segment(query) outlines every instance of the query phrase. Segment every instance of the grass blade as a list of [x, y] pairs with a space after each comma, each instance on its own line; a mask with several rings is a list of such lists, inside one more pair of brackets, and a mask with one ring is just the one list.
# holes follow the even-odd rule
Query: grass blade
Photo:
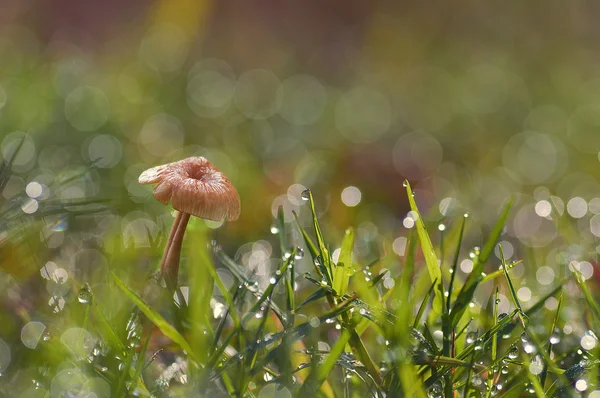
[[[497, 286], [496, 288], [494, 300], [493, 305], [493, 319], [494, 325], [497, 324], [498, 318], [499, 291]], [[488, 386], [487, 390], [486, 397], [487, 398], [491, 397], [492, 392], [492, 388], [494, 384], [494, 378], [497, 373], [493, 371], [488, 371], [488, 378], [487, 382]], [[492, 341], [491, 362], [494, 363], [496, 362], [497, 354], [497, 344], [498, 340], [497, 336], [493, 336]]]
[[455, 328], [472, 299], [476, 288], [482, 279], [482, 273], [485, 264], [493, 251], [502, 232], [512, 206], [513, 198], [511, 197], [503, 209], [499, 218], [479, 255], [475, 257], [472, 271], [468, 276], [455, 302], [451, 312], [452, 316], [452, 324]]
[[427, 232], [421, 215], [418, 209], [409, 183], [405, 180], [405, 184], [411, 210], [417, 214], [417, 219], [415, 223], [420, 244], [426, 263], [430, 278], [434, 285], [434, 301], [433, 305], [435, 312], [442, 313], [444, 308], [442, 276], [437, 257], [429, 236]]
[[[548, 339], [549, 343], [548, 347], [547, 354], [550, 359], [552, 351], [554, 345], [553, 340], [553, 335], [557, 327], [559, 318], [560, 312], [562, 305], [563, 296], [561, 295], [559, 299], [558, 304], [552, 326], [550, 330], [550, 338]], [[547, 363], [545, 363], [542, 372], [540, 376], [540, 383], [542, 387], [544, 387], [549, 367]]]
[[180, 333], [157, 312], [151, 308], [135, 293], [115, 274], [112, 271], [110, 274], [116, 285], [150, 320], [163, 334], [177, 344], [189, 354], [194, 360], [198, 361], [199, 357], [194, 353], [190, 345]]
[[334, 266], [333, 277], [333, 288], [338, 296], [343, 296], [347, 290], [350, 277], [353, 271], [352, 253], [354, 242], [354, 237], [355, 235], [353, 229], [348, 228], [345, 232], [341, 247], [338, 264]]
[[309, 188], [301, 194], [305, 197], [308, 196], [311, 211], [312, 215], [313, 225], [317, 238], [317, 242], [320, 253], [320, 257], [322, 262], [322, 268], [323, 276], [327, 282], [331, 286], [333, 277], [332, 270], [331, 258], [328, 250], [325, 244], [316, 213], [316, 211], [312, 192]]
[[468, 217], [465, 215], [462, 220], [459, 234], [458, 241], [453, 260], [451, 278], [449, 284], [448, 290], [448, 294], [446, 308], [451, 308], [451, 300], [452, 296], [455, 277], [457, 270], [459, 257], [463, 239], [466, 222]]
[[307, 394], [314, 396], [321, 385], [326, 379], [331, 372], [338, 359], [344, 351], [346, 345], [351, 338], [351, 332], [346, 329], [345, 328], [334, 346], [333, 346], [322, 365], [314, 368], [309, 377], [303, 385], [298, 394], [299, 397]]
[[515, 289], [509, 274], [508, 273], [507, 266], [504, 255], [503, 250], [501, 245], [499, 245], [499, 250], [502, 268], [508, 284], [512, 299], [518, 311], [518, 315], [524, 328], [526, 328], [528, 323], [526, 319], [527, 316], [522, 309], [522, 307], [519, 300], [518, 301], [517, 293]]
[[[206, 363], [212, 339], [208, 334], [212, 334], [210, 301], [215, 281], [230, 307], [233, 303], [215, 270], [209, 249], [214, 247], [208, 243], [207, 228], [202, 224], [194, 222], [188, 232], [188, 252], [189, 296], [188, 319], [191, 325], [189, 337], [192, 348], [200, 357], [201, 363]], [[231, 314], [234, 322], [239, 323], [234, 310]]]
[[431, 296], [436, 285], [435, 286], [435, 281], [434, 281], [428, 291], [423, 300], [415, 317], [415, 319], [413, 323], [413, 328], [417, 328], [421, 321], [422, 316]]
[[600, 320], [600, 309], [596, 301], [593, 297], [583, 277], [579, 271], [575, 268], [573, 268], [574, 279], [580, 288], [588, 305], [594, 314], [595, 320]]

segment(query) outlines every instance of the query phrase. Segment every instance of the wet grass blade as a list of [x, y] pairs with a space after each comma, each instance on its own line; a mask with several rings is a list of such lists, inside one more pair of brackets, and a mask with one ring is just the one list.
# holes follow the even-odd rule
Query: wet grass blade
[[181, 334], [158, 313], [147, 305], [139, 296], [126, 286], [124, 282], [115, 274], [111, 271], [110, 275], [117, 286], [150, 320], [163, 334], [177, 344], [189, 354], [194, 360], [198, 361], [199, 357], [194, 353], [190, 345]]
[[[447, 300], [442, 317], [443, 347], [443, 354], [446, 356], [451, 356], [454, 329], [450, 313], [454, 282], [458, 266], [458, 262], [463, 238], [467, 216], [465, 215], [462, 220], [459, 234], [458, 241], [453, 260], [449, 285], [447, 293]], [[446, 373], [445, 378], [444, 393], [446, 398], [452, 397], [453, 393], [450, 373]]]
[[348, 228], [345, 232], [342, 243], [340, 253], [338, 264], [334, 266], [333, 275], [333, 288], [338, 296], [343, 296], [346, 292], [351, 274], [353, 273], [352, 252], [354, 244], [354, 229]]
[[458, 262], [463, 239], [464, 233], [467, 217], [463, 216], [460, 229], [457, 245], [456, 247], [452, 265], [452, 271], [448, 289], [448, 294], [446, 308], [451, 308], [451, 302], [455, 278], [458, 266]]
[[13, 151], [10, 155], [8, 159], [4, 159], [0, 165], [0, 192], [4, 190], [8, 181], [14, 160], [15, 160], [27, 137], [27, 135], [24, 135]]
[[420, 244], [426, 263], [430, 278], [434, 285], [434, 310], [439, 313], [443, 313], [444, 303], [444, 296], [443, 291], [442, 276], [437, 257], [429, 236], [425, 227], [422, 216], [419, 212], [409, 182], [405, 181], [408, 198], [411, 210], [417, 214], [417, 219], [415, 222], [417, 232]]
[[[500, 320], [490, 329], [480, 336], [481, 343], [486, 343], [491, 338], [496, 335], [499, 331], [504, 329], [512, 320], [517, 314], [519, 310], [513, 310], [509, 315], [504, 317]], [[457, 359], [466, 360], [471, 354], [474, 350], [475, 346], [475, 343], [471, 343], [456, 356]]]
[[297, 312], [304, 306], [310, 303], [320, 299], [326, 297], [327, 293], [328, 293], [327, 290], [323, 289], [324, 288], [319, 288], [309, 295], [295, 310], [295, 312]]
[[[494, 325], [497, 324], [498, 316], [499, 292], [498, 287], [496, 287], [493, 308], [493, 319]], [[492, 388], [494, 384], [494, 378], [497, 373], [493, 371], [488, 371], [488, 378], [487, 382], [488, 386], [487, 390], [486, 397], [487, 398], [491, 397], [492, 392]], [[496, 335], [492, 338], [492, 342], [491, 359], [492, 363], [496, 363], [497, 353], [497, 344], [498, 340]], [[494, 364], [491, 368], [493, 369]]]
[[[217, 346], [227, 322], [228, 317], [231, 316], [234, 321], [235, 331], [231, 334], [234, 334], [241, 329], [241, 324], [239, 320], [239, 317], [236, 311], [235, 304], [233, 305], [229, 305], [225, 313], [220, 322], [214, 335], [213, 343], [212, 347], [217, 347]], [[237, 286], [234, 294], [232, 299], [233, 303], [235, 303], [245, 292], [241, 286]], [[239, 339], [240, 347], [243, 348], [245, 341], [243, 334], [240, 334]]]
[[[547, 353], [548, 357], [550, 358], [552, 354], [552, 350], [554, 345], [552, 337], [557, 327], [559, 318], [560, 312], [562, 305], [563, 296], [561, 295], [559, 299], [558, 304], [552, 326], [550, 330], [550, 336], [548, 340], [549, 342]], [[544, 387], [548, 371], [548, 367], [549, 367], [547, 363], [545, 363], [542, 372], [540, 376], [540, 383], [542, 387]]]
[[528, 324], [528, 320], [525, 320], [527, 316], [523, 310], [519, 300], [515, 289], [509, 274], [508, 273], [507, 266], [502, 247], [500, 244], [498, 247], [499, 249], [501, 264], [513, 301], [518, 311], [518, 315], [524, 328], [526, 328]]
[[[253, 281], [246, 277], [244, 268], [239, 265], [225, 254], [222, 250], [218, 250], [215, 255], [227, 269], [233, 274], [235, 278], [239, 280], [243, 287], [254, 295], [258, 300], [262, 297], [264, 292], [260, 291], [256, 282]], [[283, 319], [282, 311], [277, 304], [269, 300], [268, 304], [275, 315], [282, 321]], [[289, 259], [293, 259], [293, 255]]]
[[472, 299], [476, 288], [482, 280], [482, 273], [484, 266], [495, 247], [502, 232], [512, 206], [513, 198], [511, 197], [503, 209], [499, 218], [491, 232], [484, 246], [479, 255], [475, 257], [472, 271], [468, 276], [458, 295], [451, 312], [452, 316], [452, 324], [455, 328]]
[[[317, 239], [320, 255], [315, 260], [319, 259], [317, 266], [320, 268], [325, 284], [331, 286], [332, 291], [333, 273], [331, 258], [320, 228], [316, 213], [313, 196], [311, 190], [306, 190], [303, 194], [304, 198], [308, 195], [313, 221], [313, 225]], [[343, 327], [348, 329], [350, 333], [350, 338], [348, 343], [351, 347], [357, 357], [364, 365], [367, 369], [370, 376], [377, 383], [381, 383], [381, 374], [378, 368], [374, 363], [355, 329], [356, 325], [346, 313], [341, 315]], [[335, 307], [338, 301], [334, 295], [335, 291], [326, 295], [327, 301], [332, 308]], [[351, 252], [351, 246], [349, 251]]]
[[144, 369], [147, 365], [145, 360], [148, 347], [152, 334], [151, 330], [145, 340], [141, 350], [138, 357], [134, 375], [133, 374], [132, 380], [137, 381], [138, 384], [145, 386], [143, 382], [142, 373]]
[[[499, 247], [500, 257], [502, 265], [509, 287], [511, 293], [511, 297], [515, 305], [518, 316], [530, 342], [543, 359], [545, 365], [563, 381], [563, 385], [565, 385], [566, 381], [561, 373], [559, 368], [552, 360], [542, 344], [538, 340], [529, 327], [529, 319], [526, 313], [522, 309], [522, 307], [519, 301], [511, 279], [506, 268], [506, 263], [501, 245]], [[532, 375], [536, 383], [540, 383], [540, 379]], [[538, 389], [533, 381], [532, 382], [536, 390], [538, 394]], [[528, 373], [528, 377], [532, 378]], [[542, 385], [538, 388], [542, 389]]]
[[316, 213], [315, 205], [312, 193], [310, 190], [306, 190], [302, 195], [308, 195], [310, 207], [312, 215], [313, 225], [317, 239], [318, 248], [319, 248], [322, 265], [322, 269], [323, 275], [328, 284], [332, 284], [333, 275], [332, 270], [333, 272], [329, 251], [325, 243], [320, 227]]
[[246, 322], [249, 318], [254, 316], [258, 308], [266, 301], [272, 309], [271, 305], [272, 301], [266, 299], [272, 296], [273, 291], [285, 274], [285, 271], [294, 260], [296, 252], [295, 248], [292, 252], [290, 257], [284, 262], [282, 264], [275, 274], [274, 279], [267, 287], [258, 298], [258, 300], [256, 301], [242, 320], [242, 323]]
[[[481, 282], [482, 283], [484, 283], [495, 279], [500, 276], [504, 275], [504, 271], [503, 269], [499, 269], [499, 270], [489, 273], [482, 277]], [[518, 260], [513, 262], [509, 264], [507, 264], [506, 269], [509, 270], [513, 268], [517, 265], [523, 262], [522, 260]]]
[[[290, 343], [308, 336], [314, 329], [309, 322], [305, 322], [294, 327], [275, 334], [271, 335], [268, 341], [262, 340], [256, 343], [252, 349], [265, 348], [268, 344], [281, 339], [288, 335]], [[351, 302], [346, 303], [321, 316], [317, 317], [320, 323], [325, 323], [329, 320], [335, 319], [345, 313], [349, 312], [352, 307]], [[268, 363], [281, 357], [281, 353], [284, 348], [280, 343], [264, 357], [261, 363], [259, 363], [260, 367], [264, 366]], [[211, 377], [214, 381], [224, 370], [238, 360], [237, 358], [232, 358], [221, 365]], [[239, 355], [247, 355], [250, 351], [250, 346], [243, 352], [239, 352]], [[221, 353], [226, 348], [222, 346]]]
[[327, 378], [333, 369], [338, 359], [344, 351], [346, 345], [351, 340], [351, 332], [344, 328], [338, 340], [332, 348], [323, 363], [315, 368], [313, 370], [306, 381], [302, 386], [297, 396], [301, 397], [304, 396], [315, 396], [315, 395], [320, 387]]
[[585, 280], [581, 274], [577, 269], [573, 268], [574, 279], [580, 288], [583, 294], [587, 304], [594, 314], [594, 317], [597, 323], [600, 321], [600, 309], [596, 301], [593, 297], [585, 281]]
[[280, 248], [280, 253], [282, 257], [287, 250], [285, 235], [286, 230], [285, 229], [285, 224], [284, 217], [283, 206], [279, 206], [277, 213], [276, 224], [277, 232], [279, 240]]
[[[488, 343], [491, 338], [495, 338], [498, 333], [509, 325], [517, 314], [518, 310], [514, 310], [513, 312], [499, 320], [494, 326], [481, 335], [478, 341], [472, 343], [465, 347], [460, 353], [456, 355], [456, 359], [465, 361], [473, 355], [476, 362], [478, 355], [483, 355], [483, 350], [476, 351], [474, 346], [479, 345], [483, 346]], [[426, 385], [430, 386], [438, 380], [440, 376], [436, 375], [431, 377], [425, 381]], [[462, 373], [461, 368], [456, 370], [454, 376], [454, 380], [459, 380], [464, 373]]]
[[546, 300], [554, 296], [561, 291], [563, 287], [566, 282], [566, 280], [565, 280], [554, 288], [554, 289], [540, 299], [529, 308], [525, 313], [528, 317], [530, 317], [535, 313], [544, 307]]
[[[186, 317], [191, 326], [189, 335], [190, 343], [195, 353], [199, 354], [201, 363], [205, 363], [208, 358], [213, 339], [211, 323], [212, 314], [210, 302], [215, 282], [221, 291], [230, 308], [233, 306], [233, 302], [216, 271], [215, 271], [211, 254], [214, 246], [209, 243], [208, 230], [204, 225], [195, 224], [189, 228], [188, 235], [187, 257], [188, 265], [189, 302]], [[235, 324], [240, 324], [236, 314], [230, 313]]]
[[[286, 271], [285, 279], [286, 299], [286, 310], [287, 316], [284, 325], [285, 326], [294, 324], [295, 314], [295, 293], [294, 289], [295, 281], [295, 263], [291, 262], [289, 267]], [[280, 253], [282, 259], [287, 252], [286, 231], [284, 216], [283, 206], [279, 206], [277, 214], [276, 225], [278, 232], [280, 247]]]
[[417, 328], [421, 321], [422, 316], [429, 301], [436, 285], [434, 280], [434, 282], [430, 287], [422, 302], [416, 315], [413, 324], [413, 328]]
[[[545, 398], [547, 394], [545, 394], [538, 378], [532, 373], [528, 371], [525, 371], [526, 375], [534, 389], [536, 397], [539, 398]], [[527, 370], [529, 368], [530, 364], [529, 358], [525, 356], [524, 362], [524, 366]]]
[[301, 225], [299, 221], [298, 216], [296, 212], [292, 212], [295, 219], [296, 224], [301, 233], [307, 248], [308, 248], [310, 254], [314, 265], [317, 272], [321, 278], [325, 278], [325, 275], [327, 275], [327, 271], [321, 255], [319, 250], [310, 237], [306, 231]]
[[313, 260], [313, 261], [319, 256], [319, 252], [317, 247], [312, 240], [306, 231], [301, 225], [296, 212], [292, 211], [295, 221], [296, 224], [301, 233], [307, 247], [310, 253]]
[[120, 353], [126, 350], [125, 344], [121, 340], [116, 332], [113, 328], [110, 321], [106, 317], [101, 308], [100, 308], [97, 303], [95, 299], [92, 303], [92, 313], [93, 317], [99, 321], [98, 323], [103, 330], [102, 334], [110, 344], [112, 346], [117, 348]]

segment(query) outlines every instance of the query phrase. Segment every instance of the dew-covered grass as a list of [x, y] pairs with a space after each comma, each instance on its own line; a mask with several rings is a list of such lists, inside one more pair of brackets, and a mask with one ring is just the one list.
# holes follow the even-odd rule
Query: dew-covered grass
[[[96, 252], [78, 253], [87, 257], [74, 266], [45, 260], [52, 248], [35, 238], [46, 229], [57, 231], [70, 217], [103, 213], [112, 205], [97, 202], [49, 203], [29, 214], [17, 204], [3, 203], [1, 239], [2, 323], [0, 330], [0, 396], [40, 397], [205, 396], [283, 397], [302, 396], [345, 397], [363, 396], [384, 397], [598, 396], [598, 342], [595, 332], [600, 320], [600, 308], [594, 296], [595, 287], [572, 262], [563, 280], [552, 277], [547, 285], [524, 284], [526, 278], [538, 271], [514, 273], [517, 267], [536, 265], [536, 252], [523, 259], [506, 259], [502, 243], [513, 200], [507, 197], [494, 225], [474, 243], [463, 241], [474, 217], [462, 213], [433, 226], [420, 214], [409, 183], [404, 182], [413, 222], [401, 246], [383, 238], [379, 250], [355, 255], [356, 234], [351, 225], [338, 239], [327, 234], [327, 217], [319, 216], [318, 205], [309, 189], [302, 193], [303, 204], [288, 223], [281, 207], [263, 241], [254, 243], [249, 259], [241, 261], [202, 222], [192, 221], [185, 237], [181, 279], [174, 294], [156, 273], [165, 236], [148, 233], [149, 247], [143, 250], [122, 239], [121, 229], [103, 231], [100, 262]], [[4, 183], [11, 174], [10, 158], [1, 165], [0, 182]]]

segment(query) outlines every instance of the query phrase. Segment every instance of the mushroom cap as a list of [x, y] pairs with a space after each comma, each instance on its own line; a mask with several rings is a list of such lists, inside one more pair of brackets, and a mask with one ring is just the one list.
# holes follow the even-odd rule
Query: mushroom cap
[[190, 157], [179, 161], [151, 168], [142, 172], [137, 181], [141, 184], [157, 184], [153, 192], [155, 198], [165, 204], [171, 203], [174, 209], [202, 218], [218, 221], [222, 221], [226, 216], [228, 221], [236, 220], [240, 213], [240, 199], [238, 193], [231, 183], [229, 179], [204, 157]]

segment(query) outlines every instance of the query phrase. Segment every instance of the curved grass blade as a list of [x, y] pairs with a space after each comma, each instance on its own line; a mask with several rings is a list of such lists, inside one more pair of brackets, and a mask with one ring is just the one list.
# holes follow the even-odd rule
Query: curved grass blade
[[352, 335], [350, 331], [344, 328], [338, 340], [329, 353], [322, 365], [320, 365], [313, 369], [308, 378], [302, 386], [297, 396], [314, 396], [322, 384], [330, 374], [338, 359], [344, 351], [346, 345], [350, 340]]
[[8, 178], [10, 175], [12, 165], [24, 143], [28, 135], [23, 135], [23, 136], [16, 146], [14, 150], [10, 155], [8, 159], [4, 158], [0, 164], [0, 192], [3, 190], [8, 182]]
[[[264, 292], [257, 288], [257, 283], [246, 277], [244, 268], [240, 266], [236, 263], [221, 250], [216, 251], [216, 256], [227, 269], [238, 279], [245, 289], [252, 293], [256, 298], [260, 299]], [[279, 320], [283, 322], [282, 310], [273, 301], [269, 301], [268, 304], [273, 312]], [[293, 259], [293, 255], [289, 258]]]
[[303, 306], [319, 299], [324, 298], [328, 294], [327, 290], [323, 289], [324, 288], [320, 288], [316, 290], [299, 305], [295, 310], [295, 312], [298, 312]]
[[[294, 261], [294, 257], [296, 253], [296, 248], [292, 252], [290, 257], [282, 264], [278, 270], [275, 275], [274, 280], [265, 290], [258, 298], [251, 308], [242, 320], [242, 324], [243, 323], [253, 316], [256, 311], [260, 306], [266, 299], [269, 307], [273, 308], [272, 304], [272, 300], [266, 298], [270, 298], [274, 290], [277, 285], [281, 280], [285, 274], [286, 269], [288, 269], [289, 265]], [[278, 317], [282, 323], [284, 322]]]
[[323, 237], [318, 220], [316, 213], [315, 205], [311, 189], [307, 189], [302, 195], [308, 195], [309, 202], [312, 215], [313, 225], [317, 238], [317, 242], [323, 267], [322, 271], [324, 271], [323, 277], [324, 277], [328, 284], [332, 285], [333, 273], [330, 254]]
[[292, 211], [296, 224], [302, 235], [304, 240], [314, 262], [314, 260], [316, 260], [319, 255], [319, 252], [316, 246], [306, 231], [301, 225], [299, 221], [297, 213], [294, 211]]
[[413, 323], [413, 328], [415, 328], [420, 324], [422, 316], [431, 296], [436, 285], [435, 281], [434, 281], [428, 291], [423, 300], [415, 317], [415, 319]]
[[147, 305], [139, 296], [126, 286], [124, 282], [115, 274], [112, 271], [110, 274], [115, 283], [126, 296], [151, 320], [154, 325], [158, 327], [165, 336], [169, 338], [187, 352], [189, 356], [198, 361], [199, 357], [194, 353], [190, 345], [181, 334], [158, 313]]
[[585, 280], [581, 274], [577, 269], [573, 268], [574, 279], [580, 288], [588, 305], [594, 314], [596, 321], [600, 320], [600, 308], [595, 300], [586, 284]]
[[508, 284], [512, 299], [518, 311], [518, 315], [524, 328], [526, 328], [529, 320], [526, 320], [527, 315], [524, 312], [521, 305], [519, 300], [515, 289], [509, 274], [508, 273], [507, 266], [504, 255], [503, 250], [501, 245], [498, 246], [499, 249], [501, 264], [506, 279]]
[[420, 244], [425, 260], [431, 281], [434, 285], [434, 301], [433, 306], [435, 311], [439, 313], [443, 313], [444, 303], [444, 298], [442, 280], [442, 275], [436, 254], [424, 224], [421, 214], [420, 214], [415, 201], [412, 190], [407, 180], [405, 182], [408, 198], [411, 210], [417, 214], [417, 219], [415, 222], [417, 232]]

